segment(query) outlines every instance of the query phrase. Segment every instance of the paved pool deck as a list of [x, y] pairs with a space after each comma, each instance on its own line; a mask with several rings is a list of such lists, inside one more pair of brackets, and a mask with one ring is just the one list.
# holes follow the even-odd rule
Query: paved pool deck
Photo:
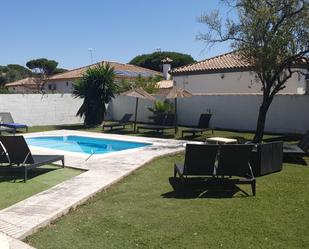
[[63, 154], [65, 157], [65, 165], [69, 167], [85, 170], [86, 171], [73, 178], [59, 184], [47, 190], [30, 197], [7, 208], [0, 211], [0, 231], [8, 236], [13, 240], [16, 245], [11, 244], [12, 249], [30, 248], [25, 245], [19, 244], [14, 239], [21, 240], [34, 233], [40, 228], [47, 225], [59, 217], [65, 214], [71, 209], [76, 207], [84, 202], [97, 193], [110, 186], [157, 157], [172, 154], [183, 151], [186, 141], [167, 139], [162, 139], [98, 133], [63, 130], [24, 134], [25, 137], [40, 136], [54, 136], [75, 135], [120, 140], [148, 143], [152, 145], [113, 153], [93, 155], [89, 158], [89, 155], [80, 153], [53, 150], [44, 148], [34, 147], [30, 147], [33, 154]]

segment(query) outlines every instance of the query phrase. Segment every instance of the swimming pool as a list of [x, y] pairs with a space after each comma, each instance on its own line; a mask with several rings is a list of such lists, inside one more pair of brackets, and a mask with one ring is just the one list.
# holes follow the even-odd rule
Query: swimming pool
[[66, 151], [83, 153], [88, 154], [103, 154], [108, 153], [130, 149], [142, 147], [146, 146], [151, 145], [150, 143], [130, 142], [132, 141], [115, 140], [99, 138], [79, 136], [71, 135], [66, 136], [50, 136], [34, 137], [26, 138], [27, 144], [31, 146], [43, 147], [46, 148]]

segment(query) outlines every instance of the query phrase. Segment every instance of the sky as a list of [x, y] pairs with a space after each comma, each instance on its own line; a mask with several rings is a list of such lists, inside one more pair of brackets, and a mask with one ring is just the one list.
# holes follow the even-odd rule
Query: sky
[[[105, 0], [55, 0], [51, 1], [33, 0], [13, 0], [7, 1], [1, 0], [0, 65], [15, 64], [25, 65], [27, 61], [42, 57], [58, 61], [61, 68], [72, 69], [104, 60], [127, 63], [137, 55], [154, 52], [159, 49], [163, 51], [174, 51], [189, 54], [196, 60], [201, 60], [230, 51], [229, 44], [218, 45], [209, 49], [205, 49], [205, 44], [201, 41], [196, 40], [197, 33], [206, 31], [206, 26], [198, 22], [197, 18], [204, 13], [208, 13], [215, 9], [224, 7], [216, 0], [115, 0], [111, 1]], [[93, 56], [91, 61], [91, 51]]]

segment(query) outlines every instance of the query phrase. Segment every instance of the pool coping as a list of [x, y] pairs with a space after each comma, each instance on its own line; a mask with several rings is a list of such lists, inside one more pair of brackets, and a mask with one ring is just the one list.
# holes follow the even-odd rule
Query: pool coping
[[83, 153], [73, 154], [69, 152], [30, 146], [31, 150], [34, 154], [51, 154], [60, 153], [65, 156], [65, 166], [81, 169], [86, 171], [49, 189], [39, 193], [0, 211], [0, 231], [16, 239], [21, 240], [34, 233], [40, 228], [45, 226], [84, 202], [97, 193], [119, 181], [147, 163], [158, 157], [177, 153], [184, 150], [184, 146], [188, 141], [131, 136], [66, 130], [57, 130], [51, 131], [27, 134], [24, 134], [25, 137], [51, 135], [80, 135], [112, 139], [123, 139], [121, 140], [151, 143], [153, 145], [117, 152], [98, 155], [92, 157], [86, 161], [85, 160], [89, 155]]

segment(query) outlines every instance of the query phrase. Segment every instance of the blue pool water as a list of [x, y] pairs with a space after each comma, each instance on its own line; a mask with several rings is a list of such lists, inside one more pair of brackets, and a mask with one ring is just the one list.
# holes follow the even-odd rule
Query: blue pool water
[[146, 146], [151, 144], [147, 143], [132, 142], [126, 141], [105, 139], [89, 137], [79, 136], [71, 136], [58, 136], [40, 137], [36, 137], [26, 138], [27, 144], [33, 146], [42, 147], [52, 149], [62, 150], [66, 151], [83, 153], [90, 154], [101, 154], [124, 150]]

